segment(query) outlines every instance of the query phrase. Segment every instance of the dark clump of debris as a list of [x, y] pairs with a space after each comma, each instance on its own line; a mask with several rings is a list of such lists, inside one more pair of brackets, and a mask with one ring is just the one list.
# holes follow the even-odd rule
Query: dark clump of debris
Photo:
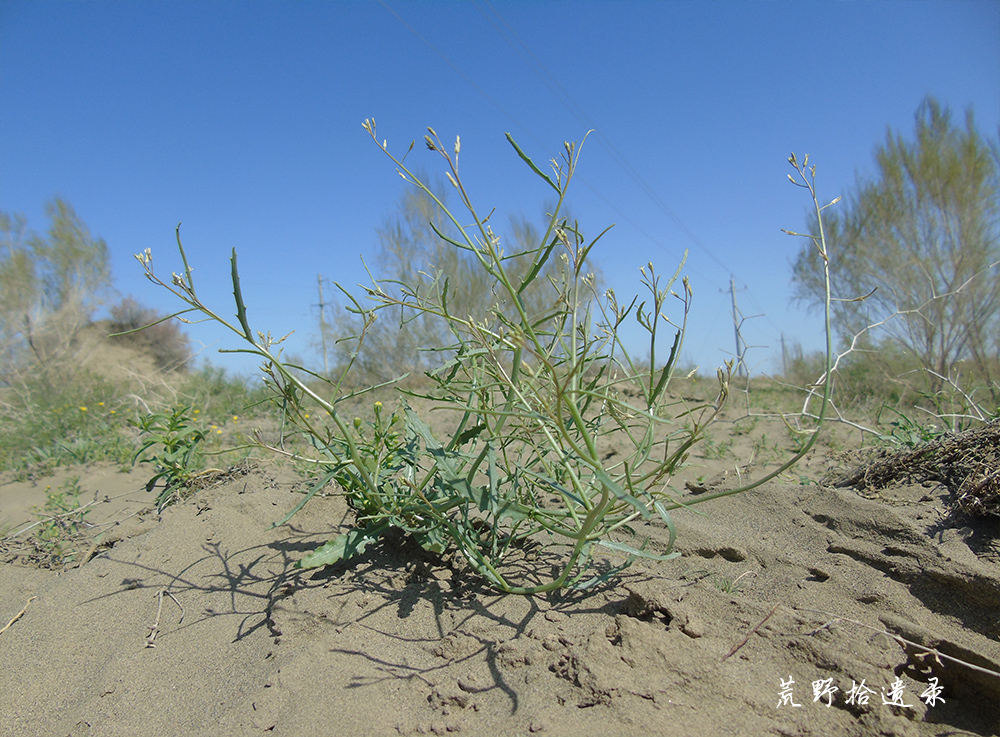
[[941, 437], [920, 447], [895, 451], [882, 450], [871, 456], [861, 465], [846, 473], [837, 473], [824, 481], [838, 487], [852, 487], [861, 490], [877, 490], [900, 484], [930, 482], [941, 483], [949, 489], [957, 511], [976, 517], [1000, 516], [1000, 420], [995, 420], [978, 427]]

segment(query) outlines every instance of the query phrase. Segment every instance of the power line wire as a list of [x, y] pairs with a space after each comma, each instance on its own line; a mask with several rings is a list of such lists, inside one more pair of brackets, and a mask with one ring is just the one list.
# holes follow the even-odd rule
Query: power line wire
[[[735, 272], [697, 237], [667, 204], [592, 120], [583, 108], [561, 84], [516, 32], [489, 0], [475, 4], [485, 19], [569, 112], [584, 126], [594, 131], [599, 141], [611, 155], [615, 162], [697, 247], [706, 254], [720, 267], [731, 274]], [[613, 210], [627, 219], [638, 231], [665, 250], [657, 240], [624, 214], [610, 201], [584, 179], [584, 184]], [[782, 332], [753, 298], [748, 285], [744, 289], [750, 302], [756, 306], [761, 315], [778, 333]], [[490, 10], [496, 20], [484, 11], [483, 5]]]
[[[481, 13], [500, 35], [514, 50], [564, 106], [582, 125], [594, 131], [599, 141], [610, 154], [615, 162], [639, 187], [656, 206], [667, 215], [674, 224], [684, 233], [687, 238], [726, 272], [732, 273], [732, 269], [726, 264], [693, 233], [611, 141], [592, 120], [582, 107], [545, 66], [488, 0], [482, 0], [482, 4], [488, 8], [504, 26], [505, 34], [480, 7]], [[523, 49], [524, 55], [518, 50], [518, 46]], [[517, 46], [510, 39], [516, 40]]]
[[[383, 0], [379, 0], [381, 5], [449, 67], [516, 126], [527, 133], [529, 138], [541, 147], [545, 146], [531, 131], [529, 127], [524, 124], [490, 95], [446, 55], [403, 18]], [[595, 129], [586, 114], [565, 91], [561, 93], [553, 92], [561, 98], [560, 102], [588, 129], [594, 129], [600, 141], [620, 166], [628, 173], [631, 167], [630, 175], [656, 202], [656, 195], [605, 136]], [[585, 186], [622, 218], [657, 247], [667, 253], [672, 253], [663, 243], [647, 231], [596, 189], [584, 176], [579, 175], [580, 182]], [[660, 199], [659, 206], [671, 217], [693, 242], [721, 265], [725, 270], [730, 271], [712, 253], [669, 209]], [[549, 82], [539, 74], [548, 87], [553, 90], [552, 84], [556, 85], [556, 89], [563, 90], [560, 84], [546, 71], [553, 82]], [[699, 276], [703, 276], [691, 267], [691, 272]], [[516, 48], [515, 52], [528, 63]], [[513, 45], [506, 37], [507, 44]], [[501, 21], [509, 28], [501, 16]], [[490, 21], [495, 29], [496, 25]]]
[[[736, 271], [728, 265], [691, 230], [594, 122], [583, 108], [520, 37], [489, 0], [474, 3], [483, 17], [557, 100], [588, 130], [593, 130], [598, 141], [610, 155], [613, 160], [640, 189], [694, 245], [724, 271], [731, 275]], [[485, 99], [540, 146], [545, 146], [529, 129], [449, 58], [387, 4], [384, 0], [380, 0], [381, 4], [406, 28]], [[580, 182], [638, 232], [664, 252], [671, 253], [664, 244], [637, 223], [588, 181], [585, 176], [579, 175]], [[762, 309], [761, 314], [774, 329], [779, 330]], [[712, 280], [690, 267], [691, 272], [708, 281]], [[756, 306], [756, 301], [749, 293], [749, 288], [745, 286], [748, 299]], [[484, 5], [496, 19], [486, 12]]]

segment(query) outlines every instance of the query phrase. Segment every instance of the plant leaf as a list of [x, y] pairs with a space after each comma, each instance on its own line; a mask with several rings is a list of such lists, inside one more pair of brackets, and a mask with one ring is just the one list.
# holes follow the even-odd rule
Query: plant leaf
[[286, 516], [279, 521], [272, 524], [272, 528], [285, 524], [290, 519], [310, 500], [335, 477], [343, 466], [341, 466], [329, 471], [310, 488], [300, 503], [295, 506]]
[[547, 182], [558, 194], [562, 194], [558, 186], [552, 181], [550, 177], [540, 170], [515, 141], [509, 132], [504, 135], [515, 150], [520, 158], [539, 176]]
[[680, 556], [680, 552], [673, 552], [665, 554], [656, 554], [621, 543], [605, 540], [599, 540], [595, 543], [604, 547], [636, 557], [659, 561], [665, 561], [674, 559]]
[[294, 567], [304, 569], [320, 567], [333, 564], [341, 560], [349, 559], [364, 552], [368, 545], [378, 539], [391, 525], [387, 522], [381, 522], [372, 524], [364, 528], [355, 528], [329, 541], [319, 548], [297, 562]]
[[672, 550], [676, 537], [676, 529], [671, 517], [660, 501], [654, 501], [654, 507], [667, 527], [669, 534], [669, 538], [667, 546], [667, 550]]
[[237, 317], [244, 332], [245, 337], [249, 342], [254, 343], [253, 334], [249, 326], [246, 313], [246, 309], [241, 291], [237, 265], [237, 253], [235, 248], [233, 248], [231, 257], [232, 277], [234, 296], [237, 308]]

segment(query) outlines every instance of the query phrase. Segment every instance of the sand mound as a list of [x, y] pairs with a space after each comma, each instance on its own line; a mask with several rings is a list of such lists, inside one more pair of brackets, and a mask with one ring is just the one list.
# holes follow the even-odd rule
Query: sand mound
[[[288, 526], [268, 529], [299, 498], [259, 470], [198, 494], [74, 570], [60, 574], [9, 564], [0, 566], [0, 627], [34, 597], [27, 609], [0, 637], [0, 724], [4, 735], [385, 735], [389, 734], [550, 735], [895, 735], [994, 734], [1000, 726], [1000, 660], [1000, 558], [993, 519], [974, 527], [948, 527], [943, 489], [914, 486], [892, 489], [892, 498], [862, 498], [847, 489], [772, 484], [677, 517], [681, 559], [632, 570], [598, 592], [542, 597], [499, 596], [452, 567], [392, 538], [351, 564], [302, 573], [293, 562], [329, 538], [348, 512], [339, 498], [314, 499]], [[943, 690], [933, 706], [920, 699], [934, 678]], [[872, 690], [867, 704], [848, 699], [853, 683]], [[839, 689], [814, 701], [814, 683]], [[887, 705], [898, 678], [903, 706]]]

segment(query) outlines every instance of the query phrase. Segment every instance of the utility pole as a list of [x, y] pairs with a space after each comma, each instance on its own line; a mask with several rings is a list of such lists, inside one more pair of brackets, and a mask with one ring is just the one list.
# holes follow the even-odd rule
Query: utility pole
[[745, 349], [745, 344], [742, 339], [740, 332], [740, 324], [736, 298], [735, 278], [731, 275], [730, 288], [732, 307], [732, 313], [734, 325], [736, 355], [737, 359], [737, 371], [739, 376], [746, 375], [743, 357]]
[[319, 302], [318, 304], [319, 312], [319, 318], [323, 358], [324, 378], [329, 376], [327, 341], [327, 334], [328, 332], [325, 319], [325, 305], [323, 293], [323, 283], [321, 274], [317, 274]]
[[787, 354], [784, 333], [781, 333], [781, 344], [782, 366], [782, 376], [787, 378], [788, 374], [787, 363]]

